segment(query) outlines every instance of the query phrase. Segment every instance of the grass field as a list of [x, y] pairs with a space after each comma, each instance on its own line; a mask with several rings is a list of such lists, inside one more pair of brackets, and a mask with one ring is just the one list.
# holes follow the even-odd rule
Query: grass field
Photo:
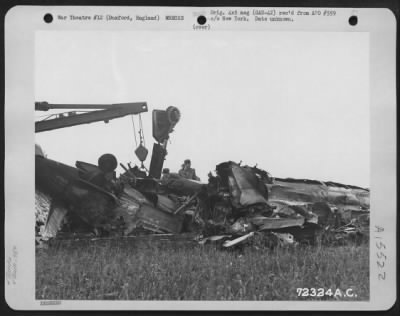
[[[258, 249], [249, 247], [233, 251], [222, 250], [213, 245], [199, 245], [193, 242], [160, 240], [154, 241], [129, 239], [125, 240], [73, 241], [58, 242], [47, 249], [36, 249], [36, 299], [115, 300], [301, 300], [307, 299], [317, 300], [369, 300], [369, 255], [368, 244], [330, 247], [314, 246], [300, 246], [293, 248]], [[330, 296], [318, 297], [298, 297], [296, 288], [317, 288], [345, 290], [351, 288], [357, 297], [348, 298]]]

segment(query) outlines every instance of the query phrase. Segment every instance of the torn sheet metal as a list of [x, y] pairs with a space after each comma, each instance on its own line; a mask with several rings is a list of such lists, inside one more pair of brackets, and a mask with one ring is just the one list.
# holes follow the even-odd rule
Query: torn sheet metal
[[369, 209], [369, 189], [354, 186], [346, 185], [334, 182], [324, 182], [315, 180], [299, 179], [287, 179], [275, 178], [272, 183], [266, 183], [270, 192], [270, 200], [282, 200], [294, 202], [305, 202], [310, 203], [323, 202], [335, 205], [351, 205], [360, 207], [365, 209]]
[[149, 199], [149, 195], [145, 195], [131, 187], [127, 184], [118, 197], [112, 193], [90, 182], [85, 180], [85, 174], [97, 166], [78, 161], [79, 170], [42, 157], [36, 156], [36, 185], [39, 192], [46, 193], [57, 206], [57, 212], [52, 212], [48, 219], [47, 232], [52, 235], [60, 228], [61, 215], [67, 215], [59, 210], [67, 210], [94, 229], [98, 229], [117, 235], [127, 235], [133, 232], [139, 226], [148, 228], [152, 231], [174, 233], [181, 233], [183, 220], [181, 216], [174, 216], [173, 213], [178, 206], [173, 200], [161, 195], [154, 195], [154, 201]]
[[154, 227], [155, 231], [159, 231], [172, 233], [177, 234], [181, 232], [182, 228], [183, 221], [183, 217], [180, 217], [173, 214], [162, 211], [154, 207], [147, 205], [142, 205], [138, 214], [138, 218], [140, 222], [149, 227]]
[[243, 167], [231, 161], [223, 163], [216, 166], [217, 174], [220, 178], [223, 186], [229, 187], [233, 205], [237, 208], [245, 207], [257, 204], [267, 204], [268, 194], [267, 188], [251, 169], [248, 167]]
[[279, 239], [281, 243], [289, 245], [296, 241], [313, 241], [319, 232], [336, 234], [337, 238], [362, 233], [369, 221], [369, 191], [362, 188], [310, 180], [282, 179], [273, 179], [271, 175], [259, 168], [240, 165], [231, 161], [225, 162], [216, 166], [217, 176], [210, 174], [208, 184], [182, 178], [177, 174], [169, 174], [160, 180], [135, 176], [132, 180], [120, 177], [124, 184], [123, 190], [115, 194], [86, 180], [85, 172], [92, 172], [97, 166], [77, 161], [78, 170], [38, 156], [37, 170], [42, 172], [37, 178], [37, 189], [50, 194], [61, 210], [48, 218], [49, 233], [54, 234], [60, 224], [64, 208], [68, 210], [68, 217], [75, 216], [95, 229], [99, 229], [116, 236], [136, 234], [144, 230], [150, 232], [180, 234], [184, 232], [195, 232], [204, 236], [201, 243], [216, 240], [223, 241], [227, 238], [234, 238], [224, 243], [230, 247], [241, 243], [255, 234], [262, 234], [269, 240]]
[[41, 236], [45, 239], [51, 238], [56, 236], [57, 233], [61, 227], [65, 217], [68, 211], [67, 209], [63, 207], [59, 207], [55, 205], [51, 205], [50, 208], [46, 223], [42, 232], [41, 231]]
[[243, 236], [237, 238], [233, 240], [228, 240], [223, 243], [223, 247], [227, 248], [230, 247], [237, 245], [244, 242], [245, 241], [250, 238], [254, 236], [254, 232], [251, 232]]
[[242, 235], [256, 230], [256, 228], [253, 224], [251, 220], [252, 219], [244, 218], [240, 218], [234, 222], [228, 229], [229, 232], [233, 234]]
[[232, 173], [238, 187], [240, 191], [240, 195], [239, 202], [241, 206], [248, 206], [260, 203], [261, 204], [266, 204], [267, 200], [262, 193], [266, 194], [266, 190], [262, 190], [265, 192], [261, 192], [260, 187], [259, 189], [260, 184], [256, 176], [248, 170], [239, 166], [235, 164], [232, 164]]
[[158, 195], [157, 198], [157, 202], [154, 204], [146, 198], [138, 191], [132, 188], [126, 188], [120, 198], [120, 206], [112, 211], [115, 217], [121, 216], [123, 218], [124, 228], [124, 235], [127, 235], [133, 232], [136, 228], [140, 227], [155, 232], [172, 233], [177, 234], [182, 231], [183, 217], [174, 215], [174, 211], [177, 206], [174, 201], [171, 200], [164, 196]]
[[165, 212], [172, 214], [174, 214], [176, 210], [179, 206], [176, 202], [171, 199], [168, 198], [168, 197], [158, 194], [157, 197], [157, 202], [156, 207]]
[[50, 208], [51, 200], [49, 196], [44, 194], [38, 190], [36, 188], [35, 193], [35, 227], [36, 233], [39, 233], [40, 229], [45, 225], [49, 212]]
[[262, 231], [263, 230], [274, 230], [284, 228], [298, 226], [302, 226], [306, 220], [302, 217], [294, 218], [265, 218], [261, 219], [258, 216], [257, 221], [259, 225], [259, 226], [258, 230]]
[[232, 235], [217, 235], [215, 236], [211, 236], [203, 238], [198, 241], [199, 244], [203, 245], [208, 242], [214, 242], [219, 241], [232, 237]]

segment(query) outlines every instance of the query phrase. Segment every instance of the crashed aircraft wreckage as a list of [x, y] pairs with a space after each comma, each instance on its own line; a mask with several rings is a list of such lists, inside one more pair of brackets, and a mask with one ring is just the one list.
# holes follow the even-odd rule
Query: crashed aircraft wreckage
[[[153, 135], [157, 142], [154, 146], [149, 172], [141, 168], [121, 165], [126, 172], [118, 178], [114, 175], [118, 162], [112, 154], [103, 154], [95, 165], [77, 160], [75, 168], [47, 158], [38, 149], [36, 153], [36, 202], [37, 232], [41, 239], [55, 237], [62, 232], [77, 233], [94, 233], [101, 236], [128, 236], [146, 233], [163, 233], [178, 234], [186, 232], [196, 233], [199, 243], [221, 242], [224, 247], [231, 247], [258, 236], [285, 244], [292, 244], [296, 242], [313, 242], [319, 236], [327, 236], [334, 241], [339, 241], [347, 238], [368, 235], [369, 227], [369, 189], [335, 183], [307, 180], [274, 178], [267, 172], [256, 167], [244, 166], [229, 160], [216, 166], [216, 174], [209, 173], [208, 184], [186, 179], [175, 173], [166, 174], [160, 179], [161, 171], [166, 154], [166, 144], [169, 136], [180, 117], [179, 111], [172, 107], [164, 111], [153, 112]], [[142, 147], [137, 155], [142, 162], [147, 154]]]

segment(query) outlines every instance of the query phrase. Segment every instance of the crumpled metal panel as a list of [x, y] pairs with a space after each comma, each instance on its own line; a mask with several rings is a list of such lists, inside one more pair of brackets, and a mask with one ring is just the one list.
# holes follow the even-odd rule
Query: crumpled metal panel
[[131, 213], [124, 217], [124, 221], [128, 224], [128, 233], [132, 232], [135, 228], [139, 226], [152, 231], [157, 232], [180, 233], [182, 229], [183, 217], [174, 215], [173, 213], [175, 206], [174, 202], [166, 197], [159, 195], [158, 196], [157, 208], [138, 191], [132, 188], [125, 188], [123, 197], [125, 198], [126, 203], [121, 206], [118, 211], [127, 214], [130, 207], [131, 209], [134, 205], [135, 210], [132, 209]]
[[142, 203], [150, 203], [146, 197], [140, 192], [127, 185], [127, 186], [124, 187], [124, 194], [128, 195], [129, 197], [133, 199], [137, 202], [141, 204]]
[[172, 200], [165, 196], [161, 195], [157, 195], [157, 208], [158, 208], [163, 211], [169, 213], [174, 214], [177, 209], [178, 209], [178, 205]]
[[258, 224], [260, 225], [259, 230], [272, 230], [290, 227], [298, 226], [302, 226], [305, 222], [304, 217], [292, 218], [269, 218], [265, 217], [263, 220], [257, 219]]
[[123, 230], [124, 235], [128, 235], [136, 229], [138, 225], [139, 221], [138, 213], [140, 209], [141, 201], [136, 197], [139, 196], [140, 198], [140, 193], [133, 195], [133, 189], [125, 188], [124, 192], [120, 197], [120, 206], [112, 210], [115, 218], [122, 217], [123, 221]]
[[177, 234], [182, 231], [183, 217], [174, 215], [170, 213], [165, 212], [158, 209], [149, 205], [142, 205], [138, 214], [138, 220], [146, 226], [152, 231], [151, 227], [154, 227], [154, 231], [159, 232], [165, 232]]
[[41, 234], [44, 239], [48, 238], [55, 237], [57, 233], [61, 226], [65, 216], [68, 212], [66, 208], [62, 207], [58, 207], [53, 205], [51, 205], [50, 209], [44, 229]]
[[[255, 174], [246, 169], [241, 167], [235, 163], [231, 163], [231, 168], [233, 177], [238, 190], [231, 193], [235, 199], [236, 191], [239, 195], [238, 203], [241, 207], [250, 206], [256, 204], [267, 204], [267, 200], [260, 192], [258, 188], [259, 184], [258, 180]], [[231, 186], [235, 185], [230, 181]]]
[[243, 242], [248, 239], [254, 236], [254, 232], [251, 232], [247, 234], [237, 238], [233, 240], [228, 240], [223, 243], [223, 247], [228, 248]]
[[295, 179], [275, 179], [274, 184], [267, 184], [270, 192], [270, 199], [275, 200], [282, 200], [313, 203], [320, 202], [329, 203], [335, 205], [351, 205], [369, 209], [369, 199], [370, 193], [368, 189], [366, 189], [330, 182], [325, 183], [320, 181]]
[[234, 234], [244, 234], [255, 230], [255, 228], [251, 220], [250, 220], [246, 218], [240, 218], [232, 224], [229, 228], [228, 232]]

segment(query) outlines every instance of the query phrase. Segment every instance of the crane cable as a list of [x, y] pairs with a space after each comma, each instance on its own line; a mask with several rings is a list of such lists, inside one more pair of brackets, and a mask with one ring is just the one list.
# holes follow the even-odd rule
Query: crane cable
[[[139, 133], [138, 131], [140, 144], [138, 147], [138, 143], [136, 135], [136, 129], [134, 121], [133, 115], [131, 115], [131, 119], [132, 123], [134, 136], [136, 148], [137, 149], [141, 146], [143, 146], [145, 149], [145, 142], [143, 126], [143, 125], [140, 113], [139, 116]], [[143, 161], [141, 161], [141, 166], [140, 168], [145, 170], [148, 171], [148, 170], [144, 165]]]
[[134, 120], [133, 115], [131, 115], [131, 119], [133, 128], [133, 131], [135, 143], [136, 148], [138, 147], [136, 135], [136, 130]]
[[144, 147], [146, 147], [145, 139], [144, 134], [143, 125], [141, 115], [139, 112], [139, 123], [140, 129], [139, 133], [140, 137], [140, 144], [143, 144]]

